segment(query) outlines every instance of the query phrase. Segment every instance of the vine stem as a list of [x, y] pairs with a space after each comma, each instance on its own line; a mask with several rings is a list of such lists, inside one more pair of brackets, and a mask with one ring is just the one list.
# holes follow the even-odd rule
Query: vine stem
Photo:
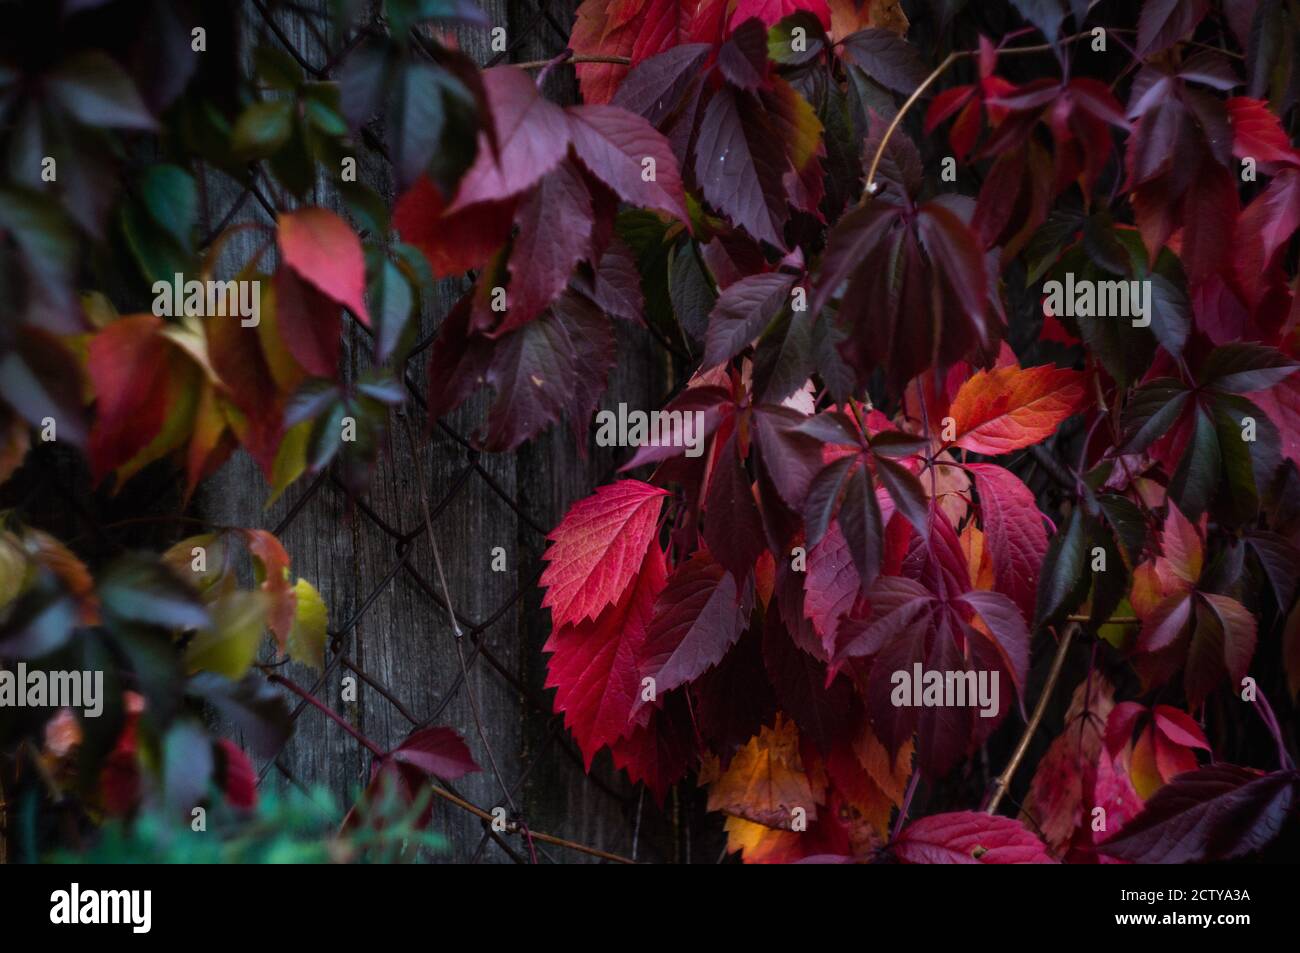
[[630, 66], [631, 61], [630, 57], [606, 55], [574, 55], [565, 57], [562, 53], [559, 57], [543, 60], [537, 60], [511, 64], [520, 69], [536, 69], [543, 68], [563, 62], [575, 64], [604, 64]]
[[282, 685], [316, 708], [342, 728], [375, 756], [382, 759], [387, 753], [331, 708], [323, 703], [312, 694], [287, 677], [273, 673], [266, 676], [269, 682]]
[[[945, 58], [907, 98], [889, 123], [872, 159], [866, 178], [864, 198], [874, 194], [877, 189], [875, 176], [887, 144], [901, 122], [902, 118], [931, 85], [956, 61], [978, 56], [979, 50], [960, 50], [949, 53]], [[1018, 55], [1050, 51], [1054, 48], [1050, 43], [1040, 45], [999, 49], [998, 55]], [[1063, 46], [1093, 34], [1089, 29], [1064, 38], [1059, 43]]]
[[1280, 725], [1272, 708], [1262, 690], [1257, 687], [1253, 704], [1274, 739], [1277, 746], [1280, 766], [1283, 770], [1294, 770], [1294, 764], [1286, 747]]
[[957, 60], [971, 55], [971, 51], [955, 51], [949, 53], [944, 59], [911, 94], [891, 119], [873, 157], [867, 173], [864, 197], [874, 194], [877, 190], [875, 176], [887, 144], [906, 113], [933, 83]]
[[896, 841], [906, 821], [912, 800], [920, 778], [920, 771], [914, 768], [908, 783], [902, 803], [891, 834], [891, 842]]
[[1043, 718], [1046, 708], [1061, 674], [1069, 647], [1079, 627], [1077, 623], [1071, 622], [1067, 626], [1059, 642], [1047, 679], [1034, 710], [1013, 752], [1011, 759], [994, 783], [985, 811], [990, 814], [994, 814], [1028, 748], [1031, 740]]

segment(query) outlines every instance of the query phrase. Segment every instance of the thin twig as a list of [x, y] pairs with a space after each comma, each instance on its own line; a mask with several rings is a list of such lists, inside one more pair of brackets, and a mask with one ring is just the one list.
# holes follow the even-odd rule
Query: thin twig
[[985, 809], [987, 813], [994, 814], [1028, 748], [1034, 734], [1042, 719], [1062, 670], [1069, 647], [1078, 628], [1078, 624], [1071, 622], [1066, 627], [1062, 635], [1046, 681], [1032, 715], [1007, 765], [994, 783], [988, 803]]
[[[574, 55], [566, 58], [562, 61], [574, 64], [603, 64], [631, 66], [631, 58], [620, 56], [590, 55]], [[510, 65], [522, 69], [537, 69], [556, 64], [556, 58], [530, 61]]]
[[[959, 60], [979, 56], [979, 50], [952, 51], [918, 86], [907, 98], [891, 120], [878, 146], [868, 169], [864, 197], [864, 201], [877, 190], [875, 175], [888, 142], [901, 122], [902, 118], [931, 85], [954, 63]], [[998, 56], [1027, 54], [1053, 50], [1054, 46], [1050, 44], [999, 49]], [[1090, 30], [1072, 35], [1061, 40], [1059, 45], [1066, 45], [1093, 34]]]

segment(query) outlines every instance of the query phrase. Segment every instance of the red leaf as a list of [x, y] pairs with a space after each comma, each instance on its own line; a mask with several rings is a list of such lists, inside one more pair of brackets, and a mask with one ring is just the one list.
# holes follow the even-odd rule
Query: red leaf
[[1156, 705], [1153, 710], [1155, 725], [1162, 735], [1175, 744], [1190, 748], [1198, 748], [1209, 751], [1210, 747], [1201, 727], [1192, 717], [1185, 712], [1167, 705]]
[[1231, 97], [1226, 104], [1233, 134], [1233, 154], [1238, 158], [1251, 158], [1260, 163], [1281, 163], [1292, 166], [1300, 165], [1300, 159], [1278, 117], [1270, 110], [1267, 101], [1243, 97]]
[[221, 788], [227, 802], [238, 809], [251, 810], [257, 806], [257, 790], [256, 773], [249, 759], [241, 749], [228, 739], [219, 739], [217, 743], [219, 756]]
[[900, 862], [908, 864], [954, 863], [959, 864], [1009, 864], [1054, 863], [1040, 840], [1017, 821], [1004, 817], [969, 811], [962, 811], [930, 816], [914, 821], [905, 828], [893, 845], [894, 854]]
[[334, 212], [321, 208], [309, 207], [279, 214], [278, 223], [278, 240], [284, 262], [304, 279], [330, 298], [348, 308], [368, 327], [370, 320], [364, 299], [365, 277], [365, 262], [360, 242], [351, 228]]
[[980, 515], [994, 569], [996, 588], [1014, 601], [1026, 618], [1034, 618], [1039, 571], [1046, 554], [1048, 543], [1046, 530], [1033, 493], [1011, 472], [992, 464], [968, 464], [967, 469], [974, 477], [979, 499]]
[[403, 240], [419, 248], [428, 260], [435, 277], [450, 277], [474, 269], [481, 269], [509, 237], [514, 211], [514, 201], [482, 202], [448, 215], [445, 201], [435, 185], [423, 175], [398, 200], [393, 211], [392, 224]]
[[263, 580], [260, 586], [272, 600], [266, 623], [275, 635], [282, 651], [286, 648], [288, 637], [293, 626], [297, 607], [297, 598], [289, 575], [290, 557], [278, 539], [271, 532], [264, 530], [243, 530], [242, 532], [250, 552], [259, 563]]
[[556, 688], [555, 711], [565, 713], [565, 722], [582, 750], [588, 771], [596, 751], [626, 735], [632, 727], [631, 716], [641, 689], [638, 663], [656, 598], [666, 582], [667, 571], [659, 544], [651, 542], [636, 581], [617, 603], [605, 609], [594, 622], [584, 622], [555, 629], [543, 648], [548, 654], [546, 688]]
[[607, 606], [618, 601], [642, 565], [645, 554], [655, 536], [658, 516], [666, 490], [633, 480], [625, 480], [601, 487], [591, 496], [575, 504], [547, 538], [553, 542], [543, 557], [548, 563], [539, 583], [548, 590], [541, 606], [551, 609], [554, 629], [570, 623], [596, 618]]
[[1052, 435], [1059, 425], [1086, 405], [1086, 393], [1083, 374], [1077, 371], [1047, 365], [1025, 369], [1014, 366], [979, 372], [962, 385], [953, 402], [950, 412], [955, 424], [955, 445], [971, 451], [991, 455], [999, 455], [1036, 444]]
[[89, 452], [94, 478], [97, 483], [149, 445], [160, 431], [168, 413], [168, 349], [166, 341], [159, 333], [164, 323], [152, 314], [141, 314], [122, 318], [112, 322], [90, 340], [87, 364], [88, 375], [97, 401], [94, 426], [90, 436]]
[[637, 726], [626, 736], [611, 745], [611, 753], [615, 766], [626, 771], [633, 783], [644, 783], [661, 806], [668, 787], [683, 777], [696, 754], [689, 710], [682, 692], [666, 698], [664, 707], [652, 711], [646, 724]]
[[449, 781], [453, 781], [467, 774], [481, 770], [460, 735], [451, 727], [433, 726], [414, 731], [396, 748], [389, 753], [388, 758], [399, 763], [412, 766], [427, 774]]
[[[1091, 821], [1092, 796], [1096, 783], [1099, 759], [1112, 757], [1103, 747], [1103, 732], [1113, 707], [1113, 689], [1107, 680], [1099, 673], [1077, 685], [1064, 719], [1062, 729], [1036, 767], [1020, 816], [1034, 819], [1047, 845], [1056, 856], [1060, 856], [1080, 828]], [[1112, 807], [1107, 803], [1108, 824]]]

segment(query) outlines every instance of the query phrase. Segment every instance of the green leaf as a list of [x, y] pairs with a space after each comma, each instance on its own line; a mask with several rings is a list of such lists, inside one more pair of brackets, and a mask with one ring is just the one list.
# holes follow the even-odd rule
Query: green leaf
[[182, 247], [190, 248], [191, 232], [197, 219], [198, 195], [193, 177], [178, 166], [165, 164], [153, 165], [145, 172], [141, 189], [145, 207], [156, 223], [177, 239]]
[[1284, 380], [1300, 368], [1300, 364], [1290, 359], [1275, 348], [1250, 343], [1234, 342], [1216, 348], [1207, 359], [1201, 375], [1204, 384], [1221, 392], [1239, 394], [1267, 389]]
[[1191, 392], [1178, 380], [1171, 378], [1159, 378], [1144, 385], [1135, 392], [1122, 413], [1122, 450], [1127, 453], [1141, 453], [1169, 430], [1182, 413]]
[[152, 216], [137, 202], [131, 201], [123, 204], [121, 212], [121, 227], [128, 246], [146, 281], [151, 284], [159, 280], [171, 282], [176, 273], [188, 274], [192, 272], [192, 259], [176, 243], [170, 234], [155, 224]]
[[1067, 519], [1066, 525], [1050, 541], [1040, 576], [1036, 612], [1036, 627], [1058, 623], [1080, 605], [1087, 595], [1092, 581], [1086, 548], [1087, 533], [1084, 512], [1077, 506]]
[[256, 73], [265, 85], [275, 89], [290, 92], [296, 91], [303, 80], [303, 71], [293, 57], [278, 46], [263, 43], [255, 49], [253, 57]]
[[1214, 422], [1205, 408], [1198, 405], [1195, 409], [1191, 437], [1170, 482], [1169, 491], [1185, 515], [1194, 522], [1206, 510], [1218, 489], [1222, 466], [1221, 449]]
[[378, 255], [371, 255], [371, 280], [369, 288], [372, 320], [374, 327], [375, 364], [383, 364], [397, 352], [404, 334], [410, 325], [416, 302], [411, 286], [401, 268], [385, 255], [377, 263], [373, 259]]
[[236, 123], [232, 133], [232, 146], [235, 152], [248, 159], [267, 158], [277, 153], [289, 140], [293, 133], [294, 119], [294, 102], [288, 99], [276, 99], [256, 102], [246, 107]]
[[[769, 29], [767, 38], [768, 56], [774, 62], [788, 66], [797, 66], [806, 64], [817, 58], [826, 48], [829, 41], [819, 19], [812, 13], [806, 10], [800, 10], [783, 18]], [[800, 37], [802, 49], [796, 49], [794, 41], [796, 36]], [[802, 30], [800, 34], [795, 33], [796, 28]]]

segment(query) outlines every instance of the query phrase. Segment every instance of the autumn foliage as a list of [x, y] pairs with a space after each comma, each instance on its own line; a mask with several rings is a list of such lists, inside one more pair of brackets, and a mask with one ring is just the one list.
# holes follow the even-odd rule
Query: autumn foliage
[[[747, 862], [1092, 863], [1222, 860], [1293, 849], [1286, 823], [1300, 789], [1292, 751], [1300, 666], [1300, 299], [1294, 289], [1300, 190], [1291, 45], [1258, 40], [1296, 27], [1269, 2], [1016, 0], [965, 5], [873, 0], [582, 0], [564, 54], [544, 64], [478, 66], [452, 34], [489, 25], [472, 2], [386, 2], [384, 28], [357, 31], [327, 75], [315, 75], [268, 42], [242, 80], [189, 53], [188, 28], [166, 38], [178, 75], [160, 83], [123, 32], [94, 43], [95, 10], [44, 59], [0, 46], [20, 66], [0, 73], [5, 142], [17, 158], [0, 187], [6, 317], [0, 331], [0, 481], [20, 473], [34, 437], [53, 418], [101, 487], [121, 487], [159, 460], [177, 464], [185, 500], [238, 449], [262, 469], [269, 499], [329, 469], [360, 494], [402, 405], [427, 422], [486, 406], [474, 443], [485, 452], [511, 452], [550, 427], [566, 427], [585, 454], [622, 342], [662, 350], [672, 393], [663, 410], [700, 422], [701, 454], [670, 441], [629, 447], [619, 476], [573, 504], [550, 534], [538, 586], [550, 621], [545, 684], [588, 769], [606, 757], [661, 805], [674, 785], [699, 787], [732, 852]], [[237, 746], [208, 737], [198, 706], [242, 713], [269, 756], [284, 742], [283, 701], [255, 662], [266, 638], [277, 656], [319, 668], [328, 652], [325, 604], [271, 533], [233, 528], [180, 540], [167, 552], [93, 567], [15, 514], [0, 534], [0, 659], [92, 652], [87, 634], [105, 631], [121, 673], [117, 730], [101, 739], [67, 725], [64, 746], [97, 747], [79, 790], [98, 814], [131, 814], [154, 782], [179, 806], [218, 788], [240, 810], [252, 805], [251, 768]], [[375, 756], [368, 795], [391, 783], [410, 804], [428, 777], [451, 780], [479, 766], [456, 731], [436, 725]], [[174, 275], [259, 281], [259, 325], [201, 311], [150, 312], [148, 289]], [[279, 200], [273, 221], [199, 234], [197, 162]], [[899, 701], [897, 675], [926, 671], [992, 687], [986, 704]], [[363, 148], [391, 163], [393, 204], [340, 170]], [[415, 316], [436, 306], [435, 282], [467, 276], [466, 290], [422, 342]], [[33, 136], [67, 140], [60, 179], [44, 184]], [[370, 352], [344, 368], [344, 322], [362, 327]], [[319, 174], [339, 190], [341, 209], [306, 204]], [[578, 102], [547, 98], [545, 77], [575, 77]], [[255, 232], [253, 257], [231, 263], [227, 241]]]

